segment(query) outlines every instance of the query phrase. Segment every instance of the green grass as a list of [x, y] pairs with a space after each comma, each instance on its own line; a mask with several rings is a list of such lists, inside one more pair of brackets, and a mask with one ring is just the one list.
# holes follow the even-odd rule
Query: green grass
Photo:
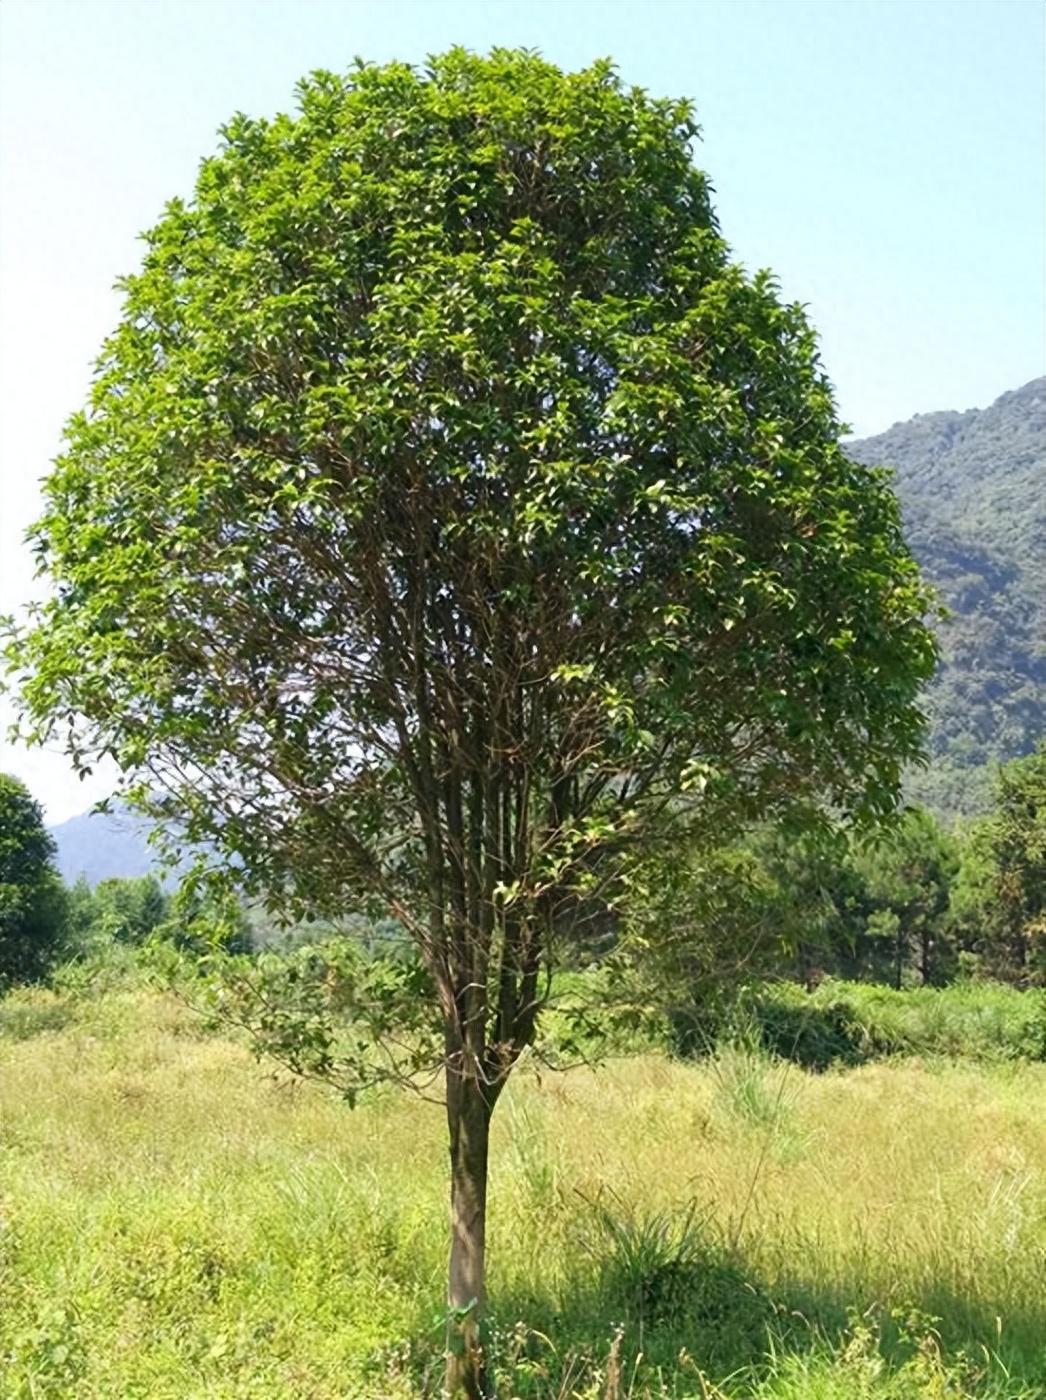
[[840, 1057], [856, 1063], [891, 1055], [939, 1055], [985, 1060], [1046, 1059], [1046, 1002], [1041, 992], [1023, 992], [1001, 984], [966, 982], [939, 989], [930, 987], [899, 991], [877, 985], [827, 981], [809, 995], [794, 984], [782, 984], [755, 992], [748, 1004], [763, 1011], [767, 1047], [784, 1054], [791, 1036], [803, 1026], [804, 1015], [809, 1027], [839, 1025], [851, 1052]]
[[[523, 1065], [495, 1114], [489, 1233], [493, 1366], [502, 1396], [789, 1400], [928, 1400], [963, 1395], [1015, 1400], [1043, 1396], [1044, 1189], [1042, 1111], [1046, 1066], [1018, 1061], [885, 1061], [813, 1075], [747, 1045], [694, 1064], [649, 1053], [552, 1076]], [[112, 983], [102, 989], [15, 993], [3, 1002], [3, 1395], [11, 1400], [283, 1400], [400, 1400], [438, 1393], [446, 1217], [444, 1120], [440, 1106], [388, 1093], [351, 1112], [321, 1090], [273, 1075], [169, 998]]]
[[682, 1053], [706, 1053], [724, 1038], [755, 1042], [772, 1055], [818, 1071], [833, 1065], [854, 1066], [893, 1056], [943, 1057], [988, 1062], [1011, 1060], [1046, 1060], [1046, 995], [1041, 991], [1022, 991], [1001, 984], [973, 981], [941, 988], [923, 987], [900, 991], [879, 985], [826, 980], [812, 994], [793, 982], [763, 983], [742, 989], [733, 1002], [720, 1008], [682, 1007], [675, 1012], [666, 1042]]

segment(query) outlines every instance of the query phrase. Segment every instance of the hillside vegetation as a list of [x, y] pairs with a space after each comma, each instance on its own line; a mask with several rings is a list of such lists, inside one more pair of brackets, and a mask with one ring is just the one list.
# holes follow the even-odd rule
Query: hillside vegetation
[[932, 765], [928, 773], [913, 775], [909, 787], [914, 798], [944, 813], [979, 813], [988, 804], [991, 763], [1025, 755], [1046, 732], [1046, 585], [1042, 569], [1046, 538], [1046, 379], [1037, 379], [1001, 397], [987, 409], [922, 414], [877, 436], [847, 443], [847, 451], [858, 461], [892, 466], [912, 548], [931, 581], [939, 589], [950, 615], [940, 625], [942, 664], [929, 692]]

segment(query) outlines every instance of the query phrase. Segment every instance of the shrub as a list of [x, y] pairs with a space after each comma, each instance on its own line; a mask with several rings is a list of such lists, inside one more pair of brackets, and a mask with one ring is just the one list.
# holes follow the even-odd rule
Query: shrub
[[719, 1039], [752, 1038], [766, 1052], [818, 1072], [839, 1065], [851, 1066], [890, 1055], [964, 1056], [979, 1059], [1046, 1060], [1046, 1000], [1041, 991], [1024, 991], [991, 982], [965, 982], [941, 989], [926, 987], [900, 991], [880, 986], [827, 980], [811, 993], [792, 983], [763, 984], [743, 989], [730, 1007], [710, 1008], [702, 1016], [678, 1017], [673, 1024], [673, 1050], [680, 1055], [708, 1054]]

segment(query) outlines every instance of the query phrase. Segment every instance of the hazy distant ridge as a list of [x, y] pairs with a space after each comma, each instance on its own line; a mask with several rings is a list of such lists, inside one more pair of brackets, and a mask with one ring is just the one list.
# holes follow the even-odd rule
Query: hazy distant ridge
[[92, 887], [107, 878], [135, 878], [157, 869], [157, 855], [147, 843], [148, 826], [125, 810], [118, 809], [111, 813], [89, 812], [72, 818], [50, 829], [57, 846], [56, 865], [63, 879], [70, 885], [83, 876]]

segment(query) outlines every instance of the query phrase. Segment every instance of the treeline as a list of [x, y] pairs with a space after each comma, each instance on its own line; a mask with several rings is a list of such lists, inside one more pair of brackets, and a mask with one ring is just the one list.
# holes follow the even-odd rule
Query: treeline
[[[39, 900], [31, 918], [13, 918], [11, 910], [0, 910], [0, 991], [6, 986], [43, 981], [57, 965], [97, 958], [114, 949], [137, 949], [157, 938], [187, 952], [202, 952], [207, 941], [199, 933], [203, 922], [200, 908], [187, 907], [185, 900], [165, 890], [155, 875], [123, 879], [106, 879], [93, 888], [82, 878], [68, 888], [56, 877], [54, 882], [41, 882], [47, 898]], [[232, 937], [227, 933], [221, 944], [229, 951], [249, 951], [253, 944], [247, 915], [241, 913]]]
[[[882, 984], [899, 989], [984, 977], [1022, 986], [1046, 984], [1046, 744], [999, 770], [993, 809], [985, 818], [949, 829], [926, 809], [910, 808], [891, 831], [863, 842], [841, 829], [797, 836], [775, 828], [754, 831], [741, 843], [712, 852], [695, 853], [689, 862], [656, 862], [643, 873], [627, 924], [613, 922], [580, 953], [596, 960], [616, 950], [629, 953], [655, 987], [704, 1005], [725, 985], [763, 979], [795, 981], [812, 991], [825, 978]], [[188, 890], [168, 894], [153, 875], [65, 887], [51, 864], [54, 852], [38, 806], [17, 780], [0, 776], [0, 986], [43, 980], [57, 963], [90, 958], [111, 947], [133, 948], [160, 939], [192, 953], [207, 946], [201, 931], [218, 923]], [[222, 947], [241, 953], [335, 933], [327, 924], [280, 931], [256, 910], [222, 909]], [[346, 930], [368, 956], [397, 944], [393, 921], [354, 920]]]
[[[812, 988], [826, 976], [895, 987], [940, 986], [977, 974], [1023, 986], [1043, 982], [1046, 963], [1042, 916], [1042, 821], [1029, 820], [1030, 804], [1022, 800], [1027, 779], [1044, 763], [1039, 756], [1010, 764], [1006, 779], [1006, 800], [990, 817], [949, 830], [927, 809], [910, 808], [893, 831], [873, 841], [859, 841], [845, 833], [791, 839], [776, 830], [756, 834], [725, 863], [733, 881], [736, 915], [759, 929], [765, 957], [770, 944], [769, 960], [779, 973]], [[724, 860], [721, 856], [710, 862], [713, 875]]]
[[45, 981], [57, 966], [94, 958], [110, 949], [135, 949], [158, 937], [186, 951], [202, 951], [204, 928], [221, 926], [224, 945], [231, 950], [249, 950], [252, 942], [246, 913], [242, 909], [208, 919], [203, 900], [184, 887], [176, 896], [165, 890], [154, 874], [130, 879], [107, 879], [92, 888], [83, 877], [70, 887], [65, 885], [54, 866], [55, 842], [45, 827], [41, 808], [18, 779], [0, 773], [0, 992], [11, 986]]
[[792, 837], [778, 828], [756, 831], [740, 844], [695, 856], [686, 865], [658, 862], [645, 874], [643, 900], [637, 902], [625, 933], [634, 953], [630, 960], [629, 997], [659, 1008], [683, 1038], [707, 1039], [724, 1006], [735, 1002], [742, 989], [789, 981], [812, 992], [825, 980], [870, 983], [897, 989], [944, 986], [973, 979], [990, 979], [1023, 988], [1046, 984], [1046, 746], [1005, 766], [998, 773], [993, 810], [984, 818], [948, 829], [925, 809], [910, 808], [892, 831], [863, 842], [841, 829]]

